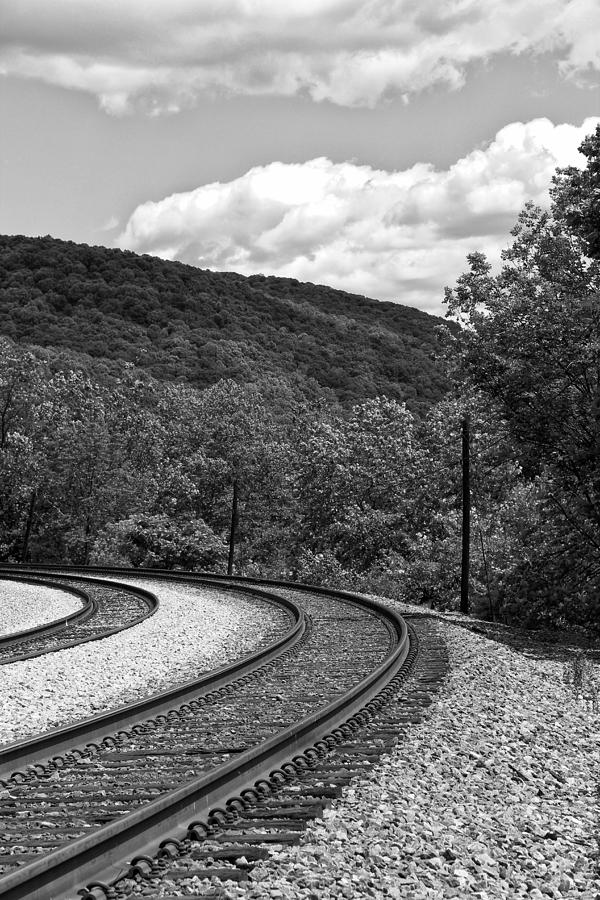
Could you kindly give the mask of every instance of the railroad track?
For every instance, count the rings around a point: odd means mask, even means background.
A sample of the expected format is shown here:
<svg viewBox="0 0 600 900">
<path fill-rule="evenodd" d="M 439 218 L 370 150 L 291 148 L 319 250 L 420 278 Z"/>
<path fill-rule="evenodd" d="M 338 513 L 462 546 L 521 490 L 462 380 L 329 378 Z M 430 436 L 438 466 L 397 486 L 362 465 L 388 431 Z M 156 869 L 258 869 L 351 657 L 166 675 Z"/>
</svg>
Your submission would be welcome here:
<svg viewBox="0 0 600 900">
<path fill-rule="evenodd" d="M 420 621 L 419 628 L 434 650 L 423 680 L 401 706 L 388 702 L 397 695 L 417 649 L 415 632 L 411 641 L 406 623 L 392 612 L 365 599 L 344 593 L 273 582 L 227 582 L 232 590 L 251 592 L 285 606 L 294 621 L 286 635 L 267 649 L 181 690 L 124 710 L 120 722 L 108 715 L 90 720 L 80 730 L 60 729 L 40 741 L 21 742 L 0 753 L 0 770 L 5 772 L 0 839 L 0 897 L 36 900 L 67 897 L 129 897 L 138 878 L 153 883 L 161 874 L 185 885 L 185 879 L 224 876 L 241 879 L 270 846 L 297 839 L 308 818 L 317 814 L 353 775 L 363 773 L 426 704 L 445 668 L 443 653 L 427 631 L 435 626 Z M 198 583 L 215 583 L 217 579 L 191 578 Z"/>
<path fill-rule="evenodd" d="M 44 573 L 44 578 L 15 574 L 13 569 L 0 567 L 0 579 L 5 580 L 25 581 L 63 590 L 79 596 L 83 606 L 70 615 L 25 631 L 2 636 L 0 640 L 0 664 L 6 664 L 60 650 L 90 641 L 98 640 L 138 624 L 157 610 L 159 604 L 156 596 L 147 590 L 113 581 L 109 585 L 105 580 L 92 577 L 72 574 L 68 577 L 52 571 Z"/>
</svg>

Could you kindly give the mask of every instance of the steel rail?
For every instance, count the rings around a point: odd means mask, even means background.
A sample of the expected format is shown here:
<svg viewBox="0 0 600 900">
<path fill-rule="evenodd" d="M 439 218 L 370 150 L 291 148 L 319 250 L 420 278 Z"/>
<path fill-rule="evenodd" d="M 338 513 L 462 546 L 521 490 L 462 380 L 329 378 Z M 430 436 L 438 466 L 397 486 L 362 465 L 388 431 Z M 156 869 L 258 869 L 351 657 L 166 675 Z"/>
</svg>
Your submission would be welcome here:
<svg viewBox="0 0 600 900">
<path fill-rule="evenodd" d="M 50 586 L 55 587 L 61 578 L 67 578 L 89 584 L 97 585 L 104 588 L 111 587 L 133 596 L 142 601 L 146 608 L 145 612 L 128 620 L 124 624 L 112 627 L 104 628 L 95 633 L 81 636 L 75 640 L 67 641 L 56 646 L 34 651 L 18 657 L 13 657 L 10 662 L 31 658 L 59 651 L 104 638 L 128 629 L 144 621 L 155 613 L 159 606 L 158 598 L 152 593 L 145 589 L 115 581 L 108 582 L 105 578 L 76 574 L 71 570 L 62 574 L 58 571 L 46 571 L 45 566 L 37 569 L 31 569 L 32 575 L 36 572 L 42 572 L 49 579 L 55 579 L 54 583 L 50 582 Z M 0 565 L 0 578 L 4 578 L 17 568 L 14 566 Z M 84 620 L 69 623 L 77 625 L 81 624 Z M 32 639 L 47 636 L 43 635 L 34 635 Z M 19 565 L 19 571 L 28 571 Z M 68 587 L 61 584 L 61 587 Z"/>
<path fill-rule="evenodd" d="M 119 574 L 134 577 L 183 579 L 187 581 L 209 581 L 216 583 L 279 587 L 335 597 L 350 602 L 356 602 L 367 607 L 390 614 L 390 610 L 363 594 L 314 585 L 269 578 L 234 575 L 228 575 L 206 571 L 192 573 L 169 569 L 136 567 L 128 568 L 104 566 L 62 566 L 58 564 L 11 564 L 7 568 L 5 564 L 0 564 L 0 573 L 6 568 L 27 571 L 48 571 L 57 570 L 79 572 L 84 568 L 89 571 L 105 573 L 106 575 Z"/>
<path fill-rule="evenodd" d="M 389 695 L 390 683 L 398 674 L 409 652 L 408 628 L 403 619 L 394 612 L 370 599 L 345 592 L 279 582 L 288 589 L 310 591 L 339 598 L 376 613 L 396 635 L 395 648 L 367 677 L 344 694 L 293 725 L 288 727 L 205 775 L 198 777 L 108 824 L 88 836 L 76 838 L 70 843 L 0 879 L 0 896 L 8 900 L 46 900 L 65 897 L 91 878 L 109 881 L 123 875 L 128 860 L 135 854 L 151 854 L 157 851 L 161 840 L 169 833 L 185 831 L 185 823 L 200 816 L 209 817 L 213 808 L 225 805 L 231 797 L 254 787 L 256 783 L 313 748 L 315 743 L 323 740 L 369 709 L 369 705 L 382 703 L 380 695 Z M 241 579 L 206 576 L 191 576 L 198 583 L 222 583 L 227 579 L 233 586 Z M 156 570 L 136 570 L 136 575 L 157 576 Z M 268 583 L 253 578 L 254 583 Z"/>
<path fill-rule="evenodd" d="M 1 573 L 0 581 L 11 581 L 51 588 L 75 595 L 82 601 L 82 606 L 76 610 L 64 616 L 21 631 L 7 633 L 0 636 L 0 649 L 10 647 L 35 638 L 53 634 L 63 630 L 75 622 L 80 623 L 85 621 L 93 615 L 97 606 L 96 601 L 82 590 L 71 586 L 62 585 L 58 589 L 56 583 L 40 578 L 29 577 L 22 575 Z M 0 660 L 0 664 L 5 664 L 5 660 Z"/>
<path fill-rule="evenodd" d="M 291 614 L 293 621 L 291 628 L 278 639 L 262 649 L 245 655 L 233 662 L 213 670 L 199 678 L 187 681 L 180 685 L 80 721 L 72 725 L 56 728 L 30 738 L 11 743 L 0 748 L 0 779 L 5 779 L 15 772 L 57 757 L 62 753 L 85 749 L 88 745 L 99 744 L 117 730 L 133 726 L 183 704 L 205 693 L 217 690 L 234 679 L 240 677 L 269 662 L 285 650 L 292 648 L 302 637 L 306 628 L 306 619 L 303 611 L 290 601 L 254 588 L 241 588 L 236 592 L 254 595 L 260 599 L 283 607 Z"/>
</svg>

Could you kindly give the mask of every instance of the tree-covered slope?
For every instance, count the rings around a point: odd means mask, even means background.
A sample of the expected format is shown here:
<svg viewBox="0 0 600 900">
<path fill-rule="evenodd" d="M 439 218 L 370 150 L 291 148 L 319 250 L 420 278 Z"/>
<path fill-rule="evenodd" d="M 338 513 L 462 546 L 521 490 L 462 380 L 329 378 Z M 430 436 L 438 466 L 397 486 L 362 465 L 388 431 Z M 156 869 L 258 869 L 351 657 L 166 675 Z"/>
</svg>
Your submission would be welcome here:
<svg viewBox="0 0 600 900">
<path fill-rule="evenodd" d="M 416 309 L 378 301 L 321 286 L 284 278 L 219 273 L 153 257 L 43 237 L 0 236 L 0 332 L 20 342 L 66 348 L 101 358 L 134 362 L 162 380 L 181 379 L 203 388 L 226 376 L 245 383 L 267 374 L 293 373 L 345 401 L 358 400 L 383 394 L 419 407 L 439 398 L 446 384 L 434 362 L 435 328 L 441 321 Z"/>
</svg>

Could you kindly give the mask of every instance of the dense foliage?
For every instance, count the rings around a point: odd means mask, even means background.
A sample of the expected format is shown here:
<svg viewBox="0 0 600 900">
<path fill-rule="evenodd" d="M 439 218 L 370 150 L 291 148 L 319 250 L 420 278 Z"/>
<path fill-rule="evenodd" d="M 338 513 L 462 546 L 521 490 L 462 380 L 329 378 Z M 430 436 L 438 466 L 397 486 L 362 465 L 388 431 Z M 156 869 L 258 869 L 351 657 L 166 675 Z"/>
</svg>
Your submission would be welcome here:
<svg viewBox="0 0 600 900">
<path fill-rule="evenodd" d="M 467 327 L 455 339 L 452 351 L 457 364 L 456 377 L 491 399 L 506 420 L 513 455 L 522 469 L 521 483 L 533 491 L 535 515 L 527 521 L 527 550 L 504 575 L 503 590 L 507 602 L 522 606 L 532 617 L 576 617 L 589 623 L 600 624 L 600 243 L 598 237 L 600 198 L 600 126 L 580 147 L 587 159 L 586 169 L 559 169 L 554 179 L 550 212 L 528 204 L 513 231 L 514 243 L 503 253 L 504 265 L 496 276 L 480 253 L 469 256 L 470 271 L 460 278 L 455 290 L 446 293 L 450 311 L 458 313 Z"/>
<path fill-rule="evenodd" d="M 45 237 L 0 236 L 0 332 L 21 342 L 74 349 L 98 358 L 133 363 L 161 379 L 181 379 L 202 388 L 228 377 L 243 384 L 268 375 L 294 372 L 306 395 L 326 394 L 350 402 L 379 395 L 405 400 L 417 409 L 439 398 L 447 385 L 432 357 L 435 347 L 435 327 L 442 321 L 416 309 L 375 300 L 292 279 L 213 272 L 134 253 L 76 244 Z"/>
<path fill-rule="evenodd" d="M 59 560 L 226 570 L 231 535 L 235 537 L 235 571 L 334 584 L 445 608 L 456 608 L 460 582 L 461 500 L 461 422 L 470 421 L 472 470 L 471 600 L 476 613 L 530 626 L 576 624 L 600 629 L 600 256 L 597 237 L 600 128 L 583 143 L 588 168 L 557 171 L 549 212 L 528 205 L 520 216 L 497 274 L 480 253 L 469 256 L 470 269 L 446 295 L 449 315 L 463 324 L 444 331 L 445 374 L 453 387 L 436 402 L 411 409 L 400 388 L 371 396 L 372 381 L 354 403 L 345 389 L 338 392 L 343 401 L 293 371 L 284 337 L 278 369 L 269 355 L 263 371 L 245 369 L 201 388 L 184 380 L 156 379 L 144 365 L 96 359 L 69 351 L 0 340 L 0 559 Z M 259 283 L 262 300 L 281 289 L 283 281 L 258 278 L 239 281 L 244 291 Z M 352 321 L 368 328 L 370 308 L 357 306 Z M 317 310 L 317 299 L 296 297 L 289 307 Z M 331 326 L 339 292 L 330 292 L 331 311 L 318 311 Z M 265 315 L 265 334 L 272 328 L 275 303 Z M 307 289 L 290 281 L 290 293 Z M 236 331 L 223 325 L 229 340 Z"/>
</svg>

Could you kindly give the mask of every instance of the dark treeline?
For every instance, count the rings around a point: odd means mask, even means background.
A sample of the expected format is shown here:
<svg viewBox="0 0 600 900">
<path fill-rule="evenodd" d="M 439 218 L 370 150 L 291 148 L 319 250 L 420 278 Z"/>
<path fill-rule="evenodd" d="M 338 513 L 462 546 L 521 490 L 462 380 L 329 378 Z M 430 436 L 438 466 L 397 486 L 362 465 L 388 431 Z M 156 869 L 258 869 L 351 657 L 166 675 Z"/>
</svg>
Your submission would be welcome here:
<svg viewBox="0 0 600 900">
<path fill-rule="evenodd" d="M 427 416 L 416 419 L 403 402 L 380 396 L 346 408 L 331 400 L 306 400 L 294 379 L 266 378 L 243 386 L 229 378 L 203 390 L 181 383 L 161 382 L 129 364 L 116 376 L 50 350 L 21 347 L 5 337 L 0 341 L 0 460 L 3 489 L 0 505 L 0 552 L 3 559 L 222 569 L 226 568 L 234 485 L 239 509 L 235 554 L 235 570 L 351 584 L 443 605 L 456 580 L 460 462 L 456 449 L 464 401 L 446 400 L 432 407 Z M 490 432 L 498 433 L 484 402 L 474 396 L 470 408 L 478 407 L 482 431 L 476 435 L 482 461 L 489 455 Z"/>
<path fill-rule="evenodd" d="M 348 402 L 383 395 L 406 401 L 416 410 L 440 398 L 448 385 L 432 358 L 435 345 L 435 329 L 441 320 L 420 311 L 392 303 L 383 303 L 329 288 L 283 278 L 217 273 L 134 253 L 76 244 L 45 237 L 0 236 L 0 332 L 20 342 L 73 349 L 102 359 L 133 363 L 161 380 L 182 379 L 198 387 L 207 387 L 226 377 L 244 384 L 268 376 L 295 371 L 306 391 Z"/>
<path fill-rule="evenodd" d="M 436 384 L 449 383 L 448 392 L 412 409 L 398 387 L 352 397 L 323 388 L 310 370 L 293 372 L 284 347 L 283 366 L 252 371 L 252 378 L 218 378 L 207 386 L 155 377 L 145 366 L 33 346 L 4 337 L 0 345 L 0 558 L 7 560 L 46 560 L 226 570 L 234 493 L 239 503 L 233 566 L 240 573 L 291 577 L 363 590 L 439 607 L 456 608 L 460 586 L 461 486 L 461 423 L 467 415 L 471 424 L 472 545 L 471 596 L 475 610 L 502 620 L 535 626 L 577 624 L 598 629 L 600 606 L 600 386 L 600 128 L 581 145 L 588 162 L 586 170 L 557 170 L 550 212 L 528 205 L 520 216 L 500 271 L 494 274 L 481 253 L 469 256 L 469 269 L 446 296 L 449 313 L 463 325 L 439 332 Z"/>
</svg>

